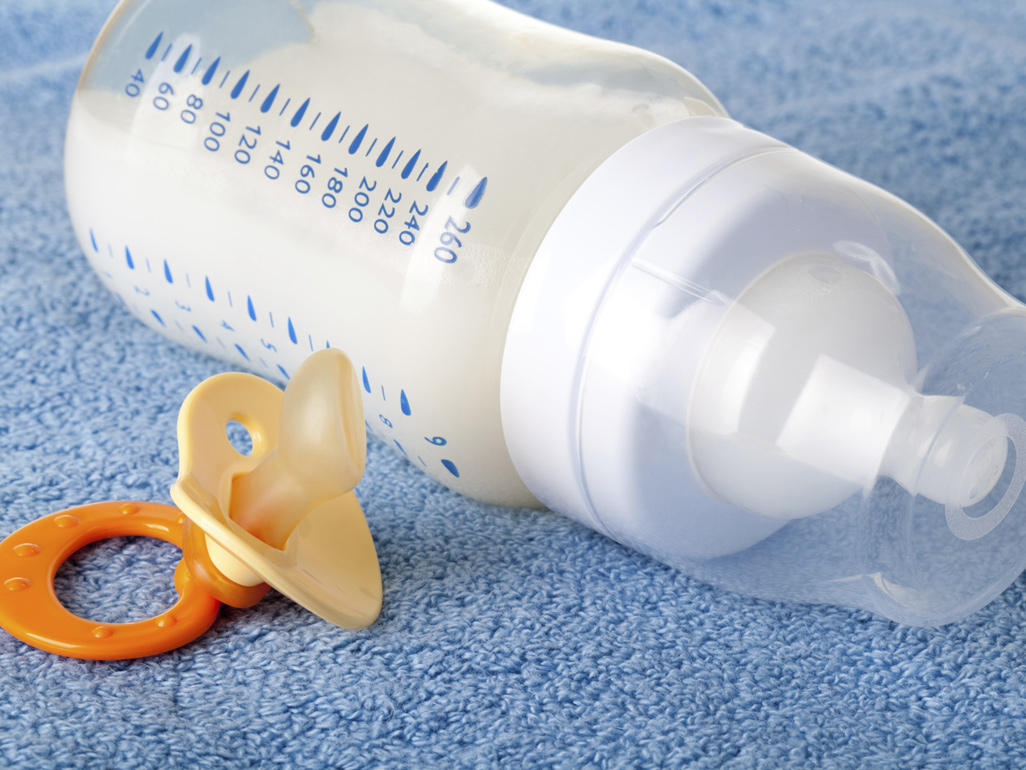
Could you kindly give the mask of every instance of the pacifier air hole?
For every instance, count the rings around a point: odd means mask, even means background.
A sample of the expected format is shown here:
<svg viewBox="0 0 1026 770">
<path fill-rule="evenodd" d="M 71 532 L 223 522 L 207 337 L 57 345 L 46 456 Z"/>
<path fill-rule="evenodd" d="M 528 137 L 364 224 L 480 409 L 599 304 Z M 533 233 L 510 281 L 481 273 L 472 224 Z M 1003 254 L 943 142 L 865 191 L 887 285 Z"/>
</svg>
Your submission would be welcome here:
<svg viewBox="0 0 1026 770">
<path fill-rule="evenodd" d="M 235 450 L 241 454 L 247 456 L 251 454 L 253 447 L 253 441 L 250 433 L 245 426 L 237 421 L 233 420 L 227 423 L 225 431 L 229 441 Z"/>
<path fill-rule="evenodd" d="M 172 544 L 154 538 L 125 536 L 98 541 L 82 548 L 65 561 L 54 578 L 54 591 L 65 608 L 78 616 L 99 622 L 112 623 L 134 622 L 158 615 L 173 605 L 179 597 L 172 581 L 175 569 L 182 556 L 181 551 Z"/>
</svg>

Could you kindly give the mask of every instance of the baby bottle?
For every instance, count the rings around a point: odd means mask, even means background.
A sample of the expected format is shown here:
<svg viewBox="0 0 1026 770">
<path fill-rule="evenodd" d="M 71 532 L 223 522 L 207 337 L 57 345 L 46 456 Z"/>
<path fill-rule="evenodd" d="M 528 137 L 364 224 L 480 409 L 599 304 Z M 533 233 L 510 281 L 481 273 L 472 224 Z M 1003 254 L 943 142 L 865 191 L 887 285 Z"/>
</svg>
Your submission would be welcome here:
<svg viewBox="0 0 1026 770">
<path fill-rule="evenodd" d="M 94 46 L 74 99 L 65 147 L 68 201 L 77 237 L 103 282 L 147 325 L 182 343 L 284 381 L 315 349 L 341 347 L 357 367 L 369 430 L 451 489 L 486 502 L 518 506 L 541 503 L 704 580 L 752 595 L 859 606 L 909 624 L 938 624 L 962 617 L 998 595 L 1026 566 L 1026 425 L 1026 308 L 987 279 L 938 226 L 887 193 L 729 119 L 714 96 L 682 68 L 649 52 L 560 29 L 481 0 L 122 0 Z"/>
</svg>

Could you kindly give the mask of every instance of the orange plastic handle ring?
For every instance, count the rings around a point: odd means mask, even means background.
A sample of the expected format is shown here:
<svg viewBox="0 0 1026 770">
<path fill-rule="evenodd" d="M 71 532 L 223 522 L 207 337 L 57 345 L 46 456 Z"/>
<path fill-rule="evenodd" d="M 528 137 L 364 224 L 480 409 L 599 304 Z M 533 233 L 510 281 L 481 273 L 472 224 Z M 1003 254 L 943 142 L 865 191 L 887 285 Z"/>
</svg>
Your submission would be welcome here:
<svg viewBox="0 0 1026 770">
<path fill-rule="evenodd" d="M 176 507 L 154 503 L 115 501 L 77 507 L 37 519 L 0 542 L 0 626 L 25 643 L 56 654 L 84 659 L 109 660 L 143 657 L 176 649 L 203 634 L 215 621 L 220 605 L 189 572 L 182 561 L 174 572 L 174 583 L 180 598 L 171 608 L 153 618 L 131 623 L 99 623 L 72 614 L 59 601 L 53 587 L 53 579 L 63 562 L 83 546 L 108 538 L 133 535 L 154 537 L 181 547 L 184 516 Z"/>
</svg>

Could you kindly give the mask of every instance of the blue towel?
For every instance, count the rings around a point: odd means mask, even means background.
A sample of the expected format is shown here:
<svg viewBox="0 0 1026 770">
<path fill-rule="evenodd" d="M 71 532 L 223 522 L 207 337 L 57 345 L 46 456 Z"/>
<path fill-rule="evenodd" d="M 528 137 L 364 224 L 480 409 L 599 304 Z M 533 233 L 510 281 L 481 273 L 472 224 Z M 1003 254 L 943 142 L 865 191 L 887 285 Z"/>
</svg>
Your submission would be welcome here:
<svg viewBox="0 0 1026 770">
<path fill-rule="evenodd" d="M 933 630 L 906 628 L 853 609 L 756 601 L 708 587 L 550 512 L 500 509 L 474 503 L 442 488 L 376 441 L 371 443 L 366 478 L 358 487 L 380 555 L 386 598 L 380 620 L 364 632 L 340 631 L 275 593 L 251 610 L 225 610 L 209 634 L 179 651 L 144 660 L 100 664 L 56 657 L 0 634 L 0 766 L 17 767 L 700 766 L 755 767 L 1026 766 L 1026 585 L 1021 579 L 991 604 L 963 622 Z M 895 192 L 941 223 L 1005 289 L 1026 298 L 1026 7 L 1003 0 L 897 0 L 892 3 L 797 0 L 733 3 L 716 0 L 509 0 L 509 5 L 559 24 L 653 49 L 694 71 L 739 119 Z M 0 530 L 6 533 L 43 514 L 103 498 L 166 501 L 177 470 L 175 423 L 178 405 L 193 385 L 226 367 L 217 361 L 174 346 L 130 317 L 93 275 L 72 237 L 63 196 L 61 154 L 68 105 L 85 55 L 111 4 L 110 0 L 4 0 L 0 12 Z M 86 548 L 61 571 L 56 589 L 72 610 L 105 621 L 140 619 L 171 604 L 176 548 L 153 540 L 116 540 Z"/>
</svg>

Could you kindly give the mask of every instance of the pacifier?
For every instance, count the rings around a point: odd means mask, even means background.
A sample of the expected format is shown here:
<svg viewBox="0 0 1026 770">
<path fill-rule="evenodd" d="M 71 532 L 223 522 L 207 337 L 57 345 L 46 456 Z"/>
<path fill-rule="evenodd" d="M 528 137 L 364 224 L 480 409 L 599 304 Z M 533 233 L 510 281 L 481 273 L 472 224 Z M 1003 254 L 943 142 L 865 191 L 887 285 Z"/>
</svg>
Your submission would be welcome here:
<svg viewBox="0 0 1026 770">
<path fill-rule="evenodd" d="M 61 655 L 89 659 L 126 659 L 163 653 L 196 639 L 214 623 L 221 603 L 240 608 L 255 605 L 271 586 L 334 625 L 350 629 L 364 628 L 378 617 L 382 600 L 381 576 L 373 540 L 353 489 L 363 474 L 366 457 L 366 433 L 356 374 L 349 359 L 337 349 L 327 349 L 310 355 L 283 391 L 256 375 L 232 372 L 211 377 L 193 389 L 181 406 L 178 422 L 180 472 L 170 494 L 176 506 L 130 501 L 95 503 L 42 517 L 11 534 L 0 545 L 0 626 L 25 643 Z M 101 623 L 74 615 L 58 601 L 52 582 L 60 566 L 79 549 L 97 540 L 128 535 L 152 536 L 180 546 L 184 554 L 173 575 L 179 599 L 171 608 L 153 618 L 130 623 Z M 252 452 L 243 455 L 231 444 L 225 429 L 234 420 L 251 434 Z"/>
</svg>

